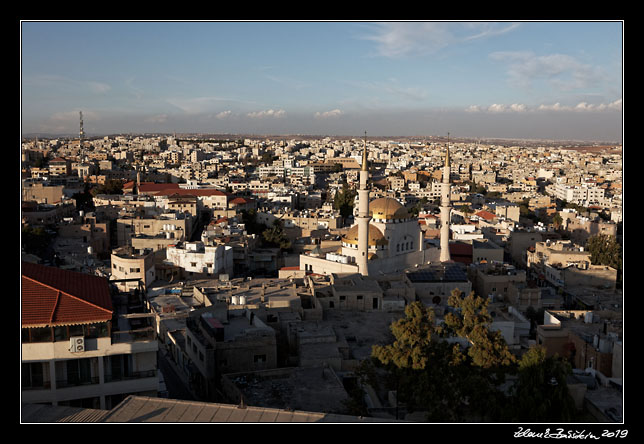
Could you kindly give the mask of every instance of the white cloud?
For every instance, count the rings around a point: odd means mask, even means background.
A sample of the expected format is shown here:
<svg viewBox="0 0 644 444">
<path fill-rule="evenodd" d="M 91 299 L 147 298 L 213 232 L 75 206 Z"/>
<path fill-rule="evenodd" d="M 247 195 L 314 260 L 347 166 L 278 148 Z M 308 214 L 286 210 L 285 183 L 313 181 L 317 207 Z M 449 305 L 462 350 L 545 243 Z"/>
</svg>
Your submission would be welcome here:
<svg viewBox="0 0 644 444">
<path fill-rule="evenodd" d="M 525 105 L 521 104 L 513 104 L 509 106 L 509 110 L 515 112 L 523 112 L 527 110 L 527 108 Z"/>
<path fill-rule="evenodd" d="M 337 109 L 332 110 L 323 112 L 316 112 L 314 115 L 315 118 L 332 118 L 337 117 L 343 114 L 342 110 Z"/>
<path fill-rule="evenodd" d="M 502 34 L 509 32 L 516 28 L 519 24 L 474 22 L 468 23 L 444 22 L 388 22 L 374 24 L 370 28 L 370 34 L 362 38 L 375 42 L 377 55 L 393 58 L 411 55 L 425 55 L 434 53 L 452 44 L 458 44 Z"/>
<path fill-rule="evenodd" d="M 487 111 L 494 113 L 505 112 L 507 108 L 506 107 L 505 105 L 501 104 L 491 104 L 487 109 Z"/>
<path fill-rule="evenodd" d="M 215 118 L 220 119 L 224 119 L 232 115 L 232 111 L 228 110 L 217 113 L 215 116 Z"/>
<path fill-rule="evenodd" d="M 251 112 L 247 114 L 248 117 L 255 118 L 266 118 L 264 117 L 273 118 L 281 118 L 286 116 L 286 111 L 282 110 L 278 110 L 268 109 L 270 110 L 266 110 L 255 112 Z"/>
<path fill-rule="evenodd" d="M 532 87 L 535 82 L 544 78 L 551 86 L 564 91 L 596 85 L 602 77 L 599 69 L 581 62 L 574 57 L 564 54 L 552 54 L 539 56 L 529 51 L 518 51 L 514 52 L 495 52 L 488 55 L 492 60 L 507 63 L 507 72 L 510 83 L 516 86 L 526 88 Z"/>
<path fill-rule="evenodd" d="M 618 99 L 610 103 L 590 104 L 586 102 L 581 102 L 574 106 L 565 106 L 558 102 L 551 104 L 542 104 L 536 107 L 530 108 L 523 104 L 513 104 L 509 105 L 501 104 L 493 104 L 485 108 L 478 105 L 472 105 L 463 110 L 470 113 L 479 112 L 499 113 L 510 112 L 520 113 L 536 111 L 550 111 L 561 112 L 565 111 L 572 112 L 588 112 L 611 111 L 621 111 L 622 107 L 622 99 Z"/>
</svg>

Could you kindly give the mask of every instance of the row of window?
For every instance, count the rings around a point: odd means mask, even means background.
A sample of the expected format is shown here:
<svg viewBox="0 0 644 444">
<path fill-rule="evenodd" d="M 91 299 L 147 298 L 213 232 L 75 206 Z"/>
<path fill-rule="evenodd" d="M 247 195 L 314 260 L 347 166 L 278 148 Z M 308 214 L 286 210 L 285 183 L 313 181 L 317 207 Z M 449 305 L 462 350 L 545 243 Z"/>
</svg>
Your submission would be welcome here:
<svg viewBox="0 0 644 444">
<path fill-rule="evenodd" d="M 123 272 L 127 270 L 123 267 L 116 264 L 113 264 L 113 268 L 116 270 L 118 269 L 119 272 Z M 129 268 L 129 272 L 132 273 L 138 273 L 140 272 L 140 268 Z"/>
<path fill-rule="evenodd" d="M 65 360 L 53 362 L 56 388 L 60 388 L 99 383 L 99 376 L 98 357 Z M 120 355 L 103 356 L 104 372 L 103 376 L 106 383 L 139 377 L 153 377 L 156 373 L 155 369 L 145 372 L 133 372 L 133 356 L 125 353 Z M 28 362 L 22 364 L 22 373 L 21 384 L 23 389 L 51 389 L 51 362 Z"/>
<path fill-rule="evenodd" d="M 84 325 L 71 325 L 50 327 L 32 328 L 22 328 L 22 343 L 56 342 L 61 341 L 67 341 L 70 337 L 79 336 L 83 336 L 87 339 L 111 336 L 108 322 L 99 323 Z"/>
</svg>

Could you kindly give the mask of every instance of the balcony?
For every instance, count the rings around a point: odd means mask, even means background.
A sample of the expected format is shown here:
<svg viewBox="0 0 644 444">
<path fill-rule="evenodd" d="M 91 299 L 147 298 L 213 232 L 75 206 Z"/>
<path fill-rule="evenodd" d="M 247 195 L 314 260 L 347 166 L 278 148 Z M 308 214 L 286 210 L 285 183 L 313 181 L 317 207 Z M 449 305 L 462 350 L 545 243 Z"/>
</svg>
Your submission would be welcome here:
<svg viewBox="0 0 644 444">
<path fill-rule="evenodd" d="M 148 378 L 153 378 L 157 376 L 157 370 L 146 370 L 148 371 L 132 372 L 127 373 L 129 374 L 111 375 L 105 375 L 105 383 L 122 381 L 139 379 Z"/>
</svg>

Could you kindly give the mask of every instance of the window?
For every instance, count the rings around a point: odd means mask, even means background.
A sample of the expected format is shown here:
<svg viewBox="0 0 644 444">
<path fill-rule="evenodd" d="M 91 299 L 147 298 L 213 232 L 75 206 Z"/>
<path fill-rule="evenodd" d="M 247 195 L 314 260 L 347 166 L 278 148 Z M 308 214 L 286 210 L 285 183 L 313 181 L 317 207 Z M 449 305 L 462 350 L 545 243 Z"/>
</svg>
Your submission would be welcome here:
<svg viewBox="0 0 644 444">
<path fill-rule="evenodd" d="M 49 385 L 48 381 L 49 377 L 49 363 L 33 362 L 35 363 L 22 363 L 22 388 L 47 388 Z"/>
<path fill-rule="evenodd" d="M 104 357 L 105 378 L 105 382 L 120 380 L 130 376 L 133 367 L 132 362 L 132 355 L 112 355 Z"/>
<path fill-rule="evenodd" d="M 52 329 L 48 327 L 46 328 L 34 328 L 30 329 L 30 342 L 52 342 L 53 338 L 52 337 Z"/>
<path fill-rule="evenodd" d="M 264 354 L 262 355 L 254 355 L 254 362 L 257 363 L 265 363 L 266 361 L 266 355 Z"/>
<path fill-rule="evenodd" d="M 90 359 L 87 358 L 83 359 L 74 359 L 66 361 L 67 379 L 67 384 L 72 385 L 76 385 L 87 384 L 92 382 L 91 374 L 91 370 Z"/>
</svg>

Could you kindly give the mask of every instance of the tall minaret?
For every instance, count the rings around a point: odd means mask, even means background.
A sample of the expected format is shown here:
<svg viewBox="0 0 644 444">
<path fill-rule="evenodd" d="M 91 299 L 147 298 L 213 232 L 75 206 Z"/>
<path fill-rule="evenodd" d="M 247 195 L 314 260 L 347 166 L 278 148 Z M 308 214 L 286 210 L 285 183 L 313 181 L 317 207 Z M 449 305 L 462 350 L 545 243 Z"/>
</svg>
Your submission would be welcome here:
<svg viewBox="0 0 644 444">
<path fill-rule="evenodd" d="M 358 193 L 358 213 L 356 218 L 358 226 L 358 252 L 356 262 L 360 274 L 364 276 L 368 276 L 368 253 L 369 223 L 371 219 L 369 216 L 369 199 L 368 178 L 369 174 L 368 167 L 368 156 L 366 142 L 366 130 L 363 153 L 362 166 L 359 178 L 360 183 Z"/>
<path fill-rule="evenodd" d="M 449 249 L 450 219 L 451 206 L 450 205 L 450 170 L 451 170 L 449 158 L 449 132 L 448 134 L 448 141 L 446 150 L 445 163 L 443 170 L 443 176 L 441 192 L 440 217 L 441 219 L 440 242 L 440 262 L 446 262 L 451 260 Z"/>
</svg>

